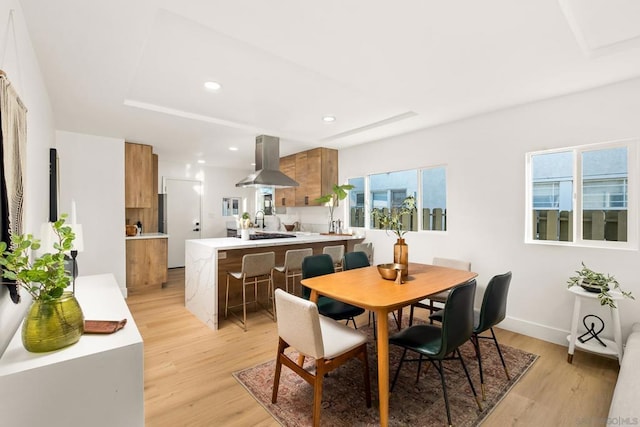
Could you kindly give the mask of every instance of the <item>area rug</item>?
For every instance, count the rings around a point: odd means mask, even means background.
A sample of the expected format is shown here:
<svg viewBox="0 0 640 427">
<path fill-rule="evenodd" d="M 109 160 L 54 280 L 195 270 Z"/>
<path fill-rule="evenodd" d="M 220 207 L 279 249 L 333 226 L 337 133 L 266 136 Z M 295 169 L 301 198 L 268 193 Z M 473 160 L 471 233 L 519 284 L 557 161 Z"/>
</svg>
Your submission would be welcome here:
<svg viewBox="0 0 640 427">
<path fill-rule="evenodd" d="M 512 380 L 507 380 L 495 347 L 490 340 L 481 340 L 486 398 L 482 403 L 483 410 L 479 411 L 459 361 L 445 361 L 445 374 L 453 425 L 459 426 L 478 426 L 533 364 L 538 356 L 506 345 L 500 345 Z M 356 358 L 332 372 L 324 380 L 321 416 L 321 426 L 374 426 L 379 424 L 376 351 L 372 327 L 365 326 L 358 329 L 370 335 L 368 347 L 373 403 L 371 408 L 366 407 L 361 364 Z M 396 385 L 390 396 L 389 409 L 389 426 L 440 426 L 448 424 L 440 378 L 436 369 L 428 363 L 423 363 L 420 379 L 416 383 L 417 363 L 404 363 Z M 283 365 L 277 404 L 272 404 L 271 399 L 275 366 L 275 359 L 232 374 L 266 410 L 283 426 L 303 426 L 312 425 L 313 387 Z M 469 341 L 460 348 L 479 397 L 481 393 L 478 366 L 473 346 Z M 390 346 L 390 379 L 394 376 L 403 350 L 395 346 Z M 311 368 L 314 361 L 307 361 L 304 367 Z M 274 342 L 274 359 L 278 344 Z M 296 353 L 292 351 L 295 360 Z"/>
</svg>

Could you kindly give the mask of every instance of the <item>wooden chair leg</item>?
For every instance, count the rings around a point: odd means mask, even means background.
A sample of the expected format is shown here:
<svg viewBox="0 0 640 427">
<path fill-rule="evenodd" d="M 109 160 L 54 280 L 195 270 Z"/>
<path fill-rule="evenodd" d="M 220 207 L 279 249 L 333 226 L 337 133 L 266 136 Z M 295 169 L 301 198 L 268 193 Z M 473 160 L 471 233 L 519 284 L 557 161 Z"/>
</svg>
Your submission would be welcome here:
<svg viewBox="0 0 640 427">
<path fill-rule="evenodd" d="M 320 427 L 320 416 L 321 408 L 322 392 L 324 373 L 324 369 L 321 367 L 324 363 L 324 359 L 317 359 L 316 362 L 316 372 L 314 384 L 313 414 L 313 427 Z"/>
<path fill-rule="evenodd" d="M 360 354 L 360 358 L 363 364 L 364 378 L 365 392 L 365 396 L 367 408 L 371 408 L 371 391 L 370 380 L 368 358 L 367 347 L 364 343 L 362 353 Z"/>
<path fill-rule="evenodd" d="M 280 338 L 279 341 L 278 350 L 276 360 L 276 364 L 274 377 L 274 381 L 272 393 L 272 403 L 276 404 L 277 399 L 279 384 L 281 374 L 282 360 L 281 358 L 284 353 L 286 346 L 285 342 Z"/>
</svg>

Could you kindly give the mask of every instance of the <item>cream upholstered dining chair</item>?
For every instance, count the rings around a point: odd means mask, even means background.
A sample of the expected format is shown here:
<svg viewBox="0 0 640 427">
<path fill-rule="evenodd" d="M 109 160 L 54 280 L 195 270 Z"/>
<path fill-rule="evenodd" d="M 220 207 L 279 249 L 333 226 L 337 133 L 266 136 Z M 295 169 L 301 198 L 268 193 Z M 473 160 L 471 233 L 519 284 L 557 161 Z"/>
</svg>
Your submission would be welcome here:
<svg viewBox="0 0 640 427">
<path fill-rule="evenodd" d="M 287 366 L 306 381 L 313 386 L 313 425 L 319 427 L 323 384 L 323 377 L 328 373 L 355 357 L 359 358 L 363 365 L 366 405 L 371 408 L 370 376 L 369 376 L 366 335 L 319 314 L 317 305 L 312 302 L 285 292 L 281 288 L 275 291 L 276 308 L 279 314 L 277 321 L 279 340 L 272 396 L 272 403 L 277 403 L 278 391 L 282 365 Z M 300 352 L 302 360 L 299 365 L 284 352 L 289 346 Z M 304 357 L 310 357 L 315 359 L 315 374 L 303 368 Z M 344 391 L 351 388 L 351 381 L 343 385 Z"/>
<path fill-rule="evenodd" d="M 367 259 L 368 257 L 369 264 L 373 264 L 373 244 L 370 242 L 366 243 L 362 242 L 364 243 L 358 243 L 354 244 L 353 251 L 356 252 L 365 252 L 367 255 Z"/>
<path fill-rule="evenodd" d="M 287 250 L 285 253 L 285 257 L 284 264 L 280 266 L 276 266 L 275 270 L 285 275 L 285 288 L 288 293 L 289 291 L 289 279 L 292 279 L 292 286 L 291 293 L 295 294 L 295 283 L 296 277 L 301 277 L 302 273 L 302 262 L 305 257 L 313 255 L 313 251 L 312 248 L 305 248 L 303 249 L 299 249 Z"/>
<path fill-rule="evenodd" d="M 275 252 L 264 252 L 266 253 L 247 254 L 242 257 L 242 264 L 241 271 L 227 271 L 225 306 L 225 319 L 229 312 L 240 321 L 245 331 L 247 330 L 247 313 L 246 309 L 247 305 L 253 303 L 257 306 L 259 304 L 258 297 L 258 285 L 265 282 L 267 285 L 268 302 L 270 300 L 272 304 L 272 309 L 271 314 L 274 320 L 276 319 L 275 303 L 273 293 L 274 288 L 273 283 L 272 272 L 275 265 Z M 229 287 L 231 278 L 242 281 L 242 303 L 229 307 Z M 254 300 L 247 302 L 246 295 L 246 287 L 254 285 Z M 231 309 L 242 306 L 243 315 L 241 320 Z M 266 305 L 264 308 L 269 311 Z"/>
<path fill-rule="evenodd" d="M 335 271 L 343 271 L 343 266 L 342 264 L 345 250 L 343 245 L 337 245 L 335 246 L 325 246 L 323 249 L 323 254 L 327 254 L 330 255 L 333 262 Z"/>
<path fill-rule="evenodd" d="M 442 308 L 440 305 L 444 305 L 449 295 L 450 289 L 436 294 L 431 295 L 420 301 L 411 305 L 409 319 L 409 325 L 413 325 L 414 308 L 424 308 L 430 311 L 430 314 Z M 434 257 L 432 263 L 434 265 L 455 269 L 469 271 L 471 270 L 471 263 L 467 261 L 445 258 Z M 434 303 L 439 303 L 439 306 L 435 306 Z M 433 323 L 432 318 L 429 323 Z"/>
</svg>

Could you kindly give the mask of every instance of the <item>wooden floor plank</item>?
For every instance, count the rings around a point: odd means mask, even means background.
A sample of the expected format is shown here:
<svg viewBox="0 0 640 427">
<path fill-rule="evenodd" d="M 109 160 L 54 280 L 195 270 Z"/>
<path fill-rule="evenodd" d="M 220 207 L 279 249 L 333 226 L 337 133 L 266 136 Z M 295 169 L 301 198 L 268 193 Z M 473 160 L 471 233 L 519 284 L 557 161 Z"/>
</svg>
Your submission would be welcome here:
<svg viewBox="0 0 640 427">
<path fill-rule="evenodd" d="M 184 306 L 184 269 L 170 269 L 168 283 L 161 289 L 129 297 L 127 302 L 144 340 L 145 410 L 145 426 L 205 426 L 214 425 L 237 426 L 278 426 L 272 418 L 230 374 L 235 371 L 275 358 L 277 344 L 276 324 L 269 317 L 261 313 L 254 313 L 249 317 L 247 333 L 231 321 L 222 321 L 218 331 L 213 331 L 193 316 Z M 567 348 L 504 330 L 497 330 L 498 342 L 534 353 L 540 356 L 534 365 L 489 416 L 482 426 L 600 425 L 605 422 L 618 371 L 618 361 L 582 352 L 576 352 L 573 364 L 566 363 Z M 362 315 L 358 322 L 367 322 L 366 315 Z"/>
</svg>

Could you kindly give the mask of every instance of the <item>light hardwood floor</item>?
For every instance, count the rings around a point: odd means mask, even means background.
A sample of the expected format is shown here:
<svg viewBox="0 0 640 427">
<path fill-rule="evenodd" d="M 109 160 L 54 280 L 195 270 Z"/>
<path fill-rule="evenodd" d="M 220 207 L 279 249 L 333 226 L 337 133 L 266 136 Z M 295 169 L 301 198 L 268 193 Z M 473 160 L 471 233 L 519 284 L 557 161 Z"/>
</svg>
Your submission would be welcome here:
<svg viewBox="0 0 640 427">
<path fill-rule="evenodd" d="M 218 331 L 213 331 L 198 320 L 184 307 L 184 269 L 172 269 L 169 273 L 169 281 L 163 289 L 129 297 L 127 302 L 144 340 L 144 389 L 146 426 L 278 426 L 272 418 L 233 377 L 231 373 L 274 358 L 277 347 L 276 324 L 264 313 L 251 314 L 246 334 L 238 325 L 224 321 Z M 497 330 L 499 342 L 540 355 L 534 365 L 495 409 L 482 426 L 601 426 L 606 424 L 606 418 L 618 371 L 617 361 L 577 351 L 572 365 L 566 362 L 567 348 L 503 330 Z"/>
</svg>

